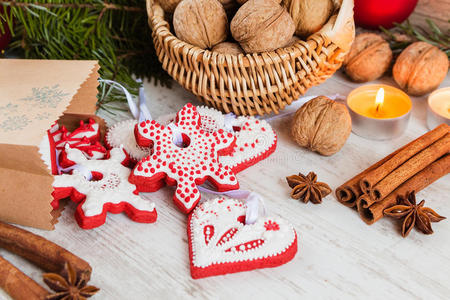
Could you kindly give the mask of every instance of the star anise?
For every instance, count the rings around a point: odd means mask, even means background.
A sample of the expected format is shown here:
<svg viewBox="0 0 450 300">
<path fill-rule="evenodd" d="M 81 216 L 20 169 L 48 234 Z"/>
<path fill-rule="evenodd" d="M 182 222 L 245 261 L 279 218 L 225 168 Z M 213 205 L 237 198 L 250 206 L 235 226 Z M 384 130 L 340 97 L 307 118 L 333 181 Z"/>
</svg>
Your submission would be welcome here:
<svg viewBox="0 0 450 300">
<path fill-rule="evenodd" d="M 399 196 L 397 200 L 398 204 L 384 210 L 384 214 L 391 217 L 398 219 L 403 219 L 402 228 L 401 232 L 403 237 L 406 237 L 410 232 L 414 226 L 420 231 L 425 234 L 432 234 L 433 232 L 431 222 L 438 222 L 445 219 L 445 217 L 439 215 L 433 210 L 427 207 L 424 207 L 425 200 L 423 200 L 418 204 L 416 204 L 416 199 L 414 190 L 406 194 L 406 196 Z"/>
<path fill-rule="evenodd" d="M 100 290 L 94 286 L 88 286 L 87 283 L 88 281 L 87 274 L 83 273 L 78 279 L 76 272 L 70 264 L 66 262 L 63 271 L 59 274 L 53 273 L 49 273 L 43 274 L 43 279 L 46 284 L 55 292 L 51 294 L 46 297 L 47 300 L 84 300 L 92 296 Z"/>
<path fill-rule="evenodd" d="M 318 204 L 322 202 L 322 198 L 326 196 L 331 193 L 331 188 L 325 183 L 321 182 L 317 182 L 317 175 L 313 172 L 309 172 L 306 176 L 300 173 L 297 175 L 293 175 L 286 177 L 288 184 L 292 189 L 291 194 L 292 199 L 302 200 L 305 204 L 309 201 L 315 204 Z"/>
</svg>

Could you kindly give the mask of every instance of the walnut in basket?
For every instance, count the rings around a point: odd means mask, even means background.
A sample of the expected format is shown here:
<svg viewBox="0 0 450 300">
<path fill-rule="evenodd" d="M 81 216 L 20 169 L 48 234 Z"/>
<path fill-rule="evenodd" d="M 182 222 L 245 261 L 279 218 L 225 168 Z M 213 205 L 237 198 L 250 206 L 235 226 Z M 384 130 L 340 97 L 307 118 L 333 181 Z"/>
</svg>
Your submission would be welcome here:
<svg viewBox="0 0 450 300">
<path fill-rule="evenodd" d="M 203 49 L 210 48 L 219 43 L 226 40 L 228 31 L 228 22 L 225 10 L 220 2 L 216 0 L 183 0 L 178 5 L 175 10 L 173 18 L 173 24 L 176 36 L 180 39 L 188 43 L 199 47 Z"/>
<path fill-rule="evenodd" d="M 333 0 L 283 0 L 283 4 L 286 8 L 291 16 L 296 26 L 295 34 L 302 37 L 307 37 L 316 32 L 320 30 L 324 24 L 328 21 L 334 10 L 334 4 Z"/>
<path fill-rule="evenodd" d="M 382 76 L 388 69 L 392 60 L 393 55 L 389 45 L 381 36 L 373 33 L 363 33 L 356 36 L 352 46 L 344 61 L 345 71 L 348 76 L 355 82 L 365 82 L 372 81 Z"/>
<path fill-rule="evenodd" d="M 239 45 L 240 44 L 229 42 L 222 42 L 213 47 L 211 51 L 216 52 L 224 54 L 230 54 L 234 55 L 245 54 L 245 53 Z"/>
<path fill-rule="evenodd" d="M 311 100 L 298 109 L 295 115 L 292 123 L 291 132 L 293 138 L 300 146 L 305 147 L 320 154 L 328 156 L 337 152 L 342 148 L 350 134 L 351 130 L 351 118 L 347 108 L 344 104 L 338 103 L 324 96 L 320 96 Z"/>
<path fill-rule="evenodd" d="M 441 82 L 445 79 L 449 66 L 449 62 L 446 54 L 438 48 L 425 42 L 415 42 L 402 51 L 393 67 L 393 76 L 398 85 L 409 94 L 417 96 L 423 95 L 437 88 Z"/>
<path fill-rule="evenodd" d="M 249 0 L 241 6 L 234 17 L 231 22 L 231 32 L 234 39 L 239 42 L 246 53 L 251 53 L 271 51 L 281 47 L 287 44 L 293 35 L 295 30 L 295 26 L 293 21 L 288 12 L 274 0 Z"/>
</svg>

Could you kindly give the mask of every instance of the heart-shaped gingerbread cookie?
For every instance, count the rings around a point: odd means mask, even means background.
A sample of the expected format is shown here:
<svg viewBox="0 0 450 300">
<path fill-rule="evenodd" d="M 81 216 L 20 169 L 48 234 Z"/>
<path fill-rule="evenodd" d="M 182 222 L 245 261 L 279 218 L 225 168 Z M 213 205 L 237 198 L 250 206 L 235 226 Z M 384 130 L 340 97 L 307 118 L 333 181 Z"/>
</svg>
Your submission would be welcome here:
<svg viewBox="0 0 450 300">
<path fill-rule="evenodd" d="M 286 221 L 278 217 L 260 217 L 254 224 L 248 225 L 244 224 L 246 209 L 246 205 L 240 200 L 225 198 L 217 198 L 199 204 L 190 216 L 188 223 L 188 237 L 191 272 L 191 276 L 195 279 L 262 268 L 279 266 L 293 259 L 297 251 L 297 236 L 293 227 Z"/>
</svg>

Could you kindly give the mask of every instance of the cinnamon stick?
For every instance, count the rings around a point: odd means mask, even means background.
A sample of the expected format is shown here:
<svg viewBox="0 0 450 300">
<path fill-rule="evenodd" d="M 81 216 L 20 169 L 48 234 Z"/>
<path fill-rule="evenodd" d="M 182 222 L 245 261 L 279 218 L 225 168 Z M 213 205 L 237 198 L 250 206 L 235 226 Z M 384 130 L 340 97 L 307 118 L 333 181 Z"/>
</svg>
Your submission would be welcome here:
<svg viewBox="0 0 450 300">
<path fill-rule="evenodd" d="M 413 176 L 402 184 L 394 191 L 381 201 L 377 202 L 370 206 L 366 207 L 358 202 L 358 211 L 362 219 L 369 225 L 374 223 L 383 217 L 383 211 L 387 208 L 397 204 L 397 197 L 400 195 L 404 195 L 408 192 L 413 191 L 417 192 L 423 189 L 432 183 L 450 172 L 450 154 L 446 154 L 441 158 L 434 162 L 424 169 Z"/>
<path fill-rule="evenodd" d="M 92 270 L 87 262 L 60 246 L 40 236 L 34 234 L 30 232 L 8 224 L 0 222 L 0 247 L 25 258 L 48 272 L 60 273 L 64 268 L 65 261 L 71 264 L 79 276 L 85 274 L 89 280 Z"/>
<path fill-rule="evenodd" d="M 386 162 L 412 143 L 412 142 L 400 148 L 384 158 L 374 164 L 361 173 L 352 178 L 342 185 L 337 188 L 335 192 L 337 198 L 339 202 L 348 207 L 352 208 L 357 206 L 357 200 L 363 193 L 361 189 L 360 184 L 361 179 L 365 177 L 368 173 L 384 164 Z"/>
<path fill-rule="evenodd" d="M 22 272 L 9 262 L 0 256 L 0 288 L 10 295 L 13 299 L 18 300 L 40 300 L 44 299 L 50 293 L 32 279 Z"/>
<path fill-rule="evenodd" d="M 372 201 L 379 201 L 383 199 L 404 182 L 419 172 L 444 155 L 450 152 L 450 132 L 443 137 L 412 157 L 393 171 L 374 186 L 373 190 L 376 198 L 371 197 Z"/>
<path fill-rule="evenodd" d="M 387 195 L 380 194 L 380 190 L 376 185 L 396 169 L 411 158 L 431 145 L 449 133 L 450 127 L 446 124 L 442 124 L 418 138 L 409 144 L 383 164 L 367 173 L 360 181 L 360 187 L 363 193 L 369 194 L 373 201 L 378 201 Z M 417 172 L 420 170 L 411 170 Z M 407 180 L 403 178 L 399 179 Z M 438 157 L 442 155 L 441 153 Z"/>
</svg>

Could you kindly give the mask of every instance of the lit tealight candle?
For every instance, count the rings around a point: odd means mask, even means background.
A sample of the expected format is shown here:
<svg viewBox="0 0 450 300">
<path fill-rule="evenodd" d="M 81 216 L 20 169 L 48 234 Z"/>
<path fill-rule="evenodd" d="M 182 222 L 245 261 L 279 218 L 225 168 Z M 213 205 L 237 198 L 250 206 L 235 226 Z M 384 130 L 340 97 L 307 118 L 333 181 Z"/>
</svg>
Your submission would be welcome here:
<svg viewBox="0 0 450 300">
<path fill-rule="evenodd" d="M 347 98 L 347 105 L 349 108 L 352 119 L 352 124 L 353 132 L 361 136 L 372 139 L 381 140 L 394 138 L 404 132 L 409 120 L 412 103 L 407 94 L 400 90 L 391 86 L 381 85 L 370 85 L 362 86 L 352 91 Z"/>
<path fill-rule="evenodd" d="M 437 90 L 431 94 L 428 99 L 428 104 L 427 123 L 430 130 L 443 123 L 450 124 L 450 87 Z"/>
</svg>

